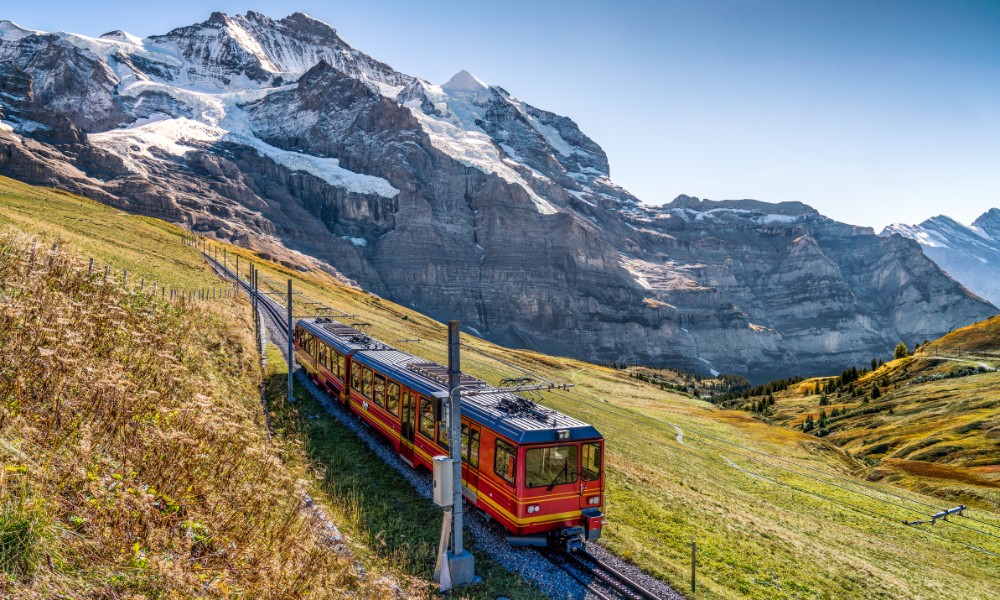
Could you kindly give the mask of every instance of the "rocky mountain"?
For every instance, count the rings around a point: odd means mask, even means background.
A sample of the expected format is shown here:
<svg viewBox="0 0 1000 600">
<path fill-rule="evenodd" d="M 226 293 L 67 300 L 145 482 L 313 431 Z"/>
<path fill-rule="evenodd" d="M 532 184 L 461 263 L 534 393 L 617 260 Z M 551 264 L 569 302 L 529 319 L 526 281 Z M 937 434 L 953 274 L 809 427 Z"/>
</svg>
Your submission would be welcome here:
<svg viewBox="0 0 1000 600">
<path fill-rule="evenodd" d="M 743 373 L 757 380 L 798 372 L 823 372 L 888 353 L 899 339 L 922 340 L 991 315 L 997 310 L 946 276 L 913 241 L 831 221 L 802 203 L 714 202 L 682 197 L 663 207 L 649 207 L 610 180 L 607 155 L 571 119 L 536 108 L 462 70 L 442 86 L 403 74 L 351 47 L 327 24 L 298 13 L 278 21 L 252 12 L 234 17 L 215 13 L 205 22 L 143 39 L 116 30 L 98 38 L 29 30 L 0 21 L 0 173 L 32 183 L 68 189 L 125 209 L 172 220 L 202 232 L 289 258 L 307 254 L 372 291 L 440 318 L 459 318 L 472 331 L 498 342 L 601 361 L 633 361 L 695 370 Z"/>
<path fill-rule="evenodd" d="M 961 224 L 946 216 L 936 216 L 916 225 L 894 224 L 885 228 L 880 235 L 886 236 L 896 234 L 915 240 L 921 245 L 925 254 L 933 260 L 945 271 L 972 291 L 996 305 L 1000 305 L 1000 209 L 992 208 L 975 220 L 971 227 Z"/>
</svg>

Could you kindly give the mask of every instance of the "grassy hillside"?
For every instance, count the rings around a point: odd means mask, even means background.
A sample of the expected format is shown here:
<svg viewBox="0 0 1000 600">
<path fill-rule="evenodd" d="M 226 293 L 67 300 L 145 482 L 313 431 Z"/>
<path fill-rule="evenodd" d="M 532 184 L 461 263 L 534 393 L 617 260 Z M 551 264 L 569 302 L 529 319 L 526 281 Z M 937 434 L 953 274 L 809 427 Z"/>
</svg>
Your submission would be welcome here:
<svg viewBox="0 0 1000 600">
<path fill-rule="evenodd" d="M 287 595 L 331 596 L 348 589 L 383 594 L 388 587 L 361 578 L 349 559 L 331 551 L 316 515 L 302 510 L 304 469 L 286 466 L 278 446 L 268 437 L 259 408 L 259 367 L 246 326 L 246 304 L 230 303 L 184 308 L 88 275 L 82 262 L 67 255 L 31 262 L 30 238 L 8 231 L 0 235 L 0 461 L 0 593 L 18 597 L 279 597 Z"/>
<path fill-rule="evenodd" d="M 823 437 L 874 468 L 870 477 L 899 482 L 915 488 L 934 492 L 941 497 L 980 506 L 1000 507 L 1000 371 L 1000 316 L 955 331 L 924 346 L 911 356 L 895 360 L 861 376 L 853 385 L 854 392 L 843 390 L 826 394 L 826 405 L 821 405 L 822 395 L 815 393 L 817 384 L 824 388 L 828 379 L 811 379 L 775 395 L 775 404 L 769 411 L 773 421 L 797 428 L 810 416 L 817 423 L 823 410 L 827 416 Z"/>
<path fill-rule="evenodd" d="M 991 588 L 1000 584 L 1000 567 L 993 557 L 968 546 L 999 551 L 994 538 L 947 524 L 929 532 L 902 525 L 902 521 L 920 518 L 921 512 L 951 506 L 950 501 L 919 495 L 897 487 L 865 481 L 870 472 L 865 463 L 812 436 L 763 423 L 742 411 L 725 411 L 684 394 L 671 393 L 618 370 L 528 351 L 500 349 L 469 335 L 463 343 L 543 377 L 577 383 L 571 394 L 546 393 L 543 403 L 596 424 L 609 439 L 609 523 L 604 544 L 682 590 L 688 587 L 690 541 L 699 543 L 699 596 L 733 598 L 818 597 L 989 597 Z M 302 295 L 295 298 L 295 314 L 315 314 L 317 300 L 344 312 L 343 321 L 369 324 L 371 333 L 404 349 L 443 363 L 446 359 L 443 325 L 415 312 L 356 289 L 343 287 L 324 272 L 303 273 L 257 259 L 266 289 L 281 293 L 289 277 Z M 491 381 L 520 373 L 510 367 L 466 348 L 462 368 Z M 989 522 L 981 527 L 1000 527 L 998 516 L 979 505 L 974 517 Z M 227 254 L 240 253 L 243 267 L 254 254 L 227 246 Z"/>
<path fill-rule="evenodd" d="M 698 597 L 725 598 L 871 597 L 876 598 L 988 598 L 1000 584 L 1000 562 L 976 547 L 1000 553 L 995 539 L 949 523 L 920 529 L 901 524 L 919 517 L 909 509 L 927 504 L 944 508 L 949 502 L 880 482 L 864 482 L 870 471 L 868 465 L 825 441 L 789 428 L 764 424 L 744 411 L 726 411 L 686 395 L 672 393 L 618 371 L 570 359 L 500 349 L 467 335 L 464 343 L 545 378 L 575 382 L 573 392 L 545 394 L 543 403 L 593 423 L 608 437 L 608 523 L 604 544 L 682 590 L 689 589 L 690 541 L 698 542 Z M 250 252 L 227 246 L 229 257 L 239 251 L 244 269 L 252 257 L 278 290 L 292 277 L 296 289 L 306 294 L 295 299 L 295 314 L 314 313 L 308 298 L 320 300 L 352 316 L 341 317 L 348 322 L 370 323 L 372 333 L 397 346 L 437 361 L 445 361 L 445 328 L 416 312 L 344 285 L 324 272 L 300 272 L 254 257 Z M 301 413 L 277 417 L 275 422 L 289 424 L 311 454 L 305 463 L 330 475 L 350 471 L 341 458 L 325 453 L 331 433 L 314 428 L 313 408 L 303 403 Z M 465 348 L 464 369 L 492 381 L 518 373 L 510 366 Z M 411 539 L 389 534 L 380 539 L 377 560 L 411 553 Z M 45 203 L 65 200 L 39 192 L 41 199 L 20 198 L 16 203 L 26 215 L 43 215 Z M 981 504 L 971 513 L 979 529 L 998 531 L 1000 517 Z M 378 539 L 378 528 L 362 518 L 361 538 Z M 77 222 L 68 216 L 51 227 L 69 229 Z M 419 516 L 424 508 L 402 507 L 398 512 Z M 177 250 L 177 238 L 164 240 L 180 255 L 191 249 Z M 6 219 L 9 196 L 0 196 Z M 87 202 L 74 199 L 87 211 L 108 210 L 83 206 Z M 203 272 L 194 267 L 191 276 L 196 282 Z M 326 490 L 337 490 L 337 483 L 323 482 Z"/>
</svg>

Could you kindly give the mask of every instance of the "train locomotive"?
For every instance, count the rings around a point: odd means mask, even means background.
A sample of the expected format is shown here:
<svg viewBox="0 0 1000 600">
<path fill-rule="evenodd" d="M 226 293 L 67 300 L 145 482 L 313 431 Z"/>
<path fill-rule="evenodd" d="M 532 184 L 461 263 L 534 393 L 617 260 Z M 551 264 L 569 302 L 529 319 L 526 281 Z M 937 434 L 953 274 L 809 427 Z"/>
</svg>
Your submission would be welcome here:
<svg viewBox="0 0 1000 600">
<path fill-rule="evenodd" d="M 462 488 L 465 500 L 505 527 L 510 544 L 550 547 L 571 550 L 600 537 L 604 523 L 604 439 L 593 426 L 537 404 L 522 395 L 494 387 L 481 380 L 463 373 L 460 380 L 464 390 L 476 392 L 461 399 Z M 296 360 L 316 384 L 390 440 L 400 457 L 414 468 L 433 469 L 433 457 L 450 454 L 447 435 L 449 402 L 447 368 L 389 346 L 352 327 L 327 317 L 316 317 L 297 320 L 294 335 Z"/>
</svg>

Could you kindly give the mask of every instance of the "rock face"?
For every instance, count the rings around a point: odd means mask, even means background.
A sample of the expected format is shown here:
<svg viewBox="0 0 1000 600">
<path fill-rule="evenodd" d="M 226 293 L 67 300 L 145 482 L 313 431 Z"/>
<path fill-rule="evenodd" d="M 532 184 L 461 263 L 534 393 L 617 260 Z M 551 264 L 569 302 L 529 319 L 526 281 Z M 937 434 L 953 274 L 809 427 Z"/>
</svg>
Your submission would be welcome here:
<svg viewBox="0 0 1000 600">
<path fill-rule="evenodd" d="M 946 216 L 936 216 L 918 225 L 893 224 L 884 229 L 881 235 L 886 236 L 896 234 L 915 240 L 922 246 L 924 253 L 932 259 L 945 271 L 972 291 L 996 305 L 1000 305 L 1000 209 L 992 208 L 981 216 L 970 226 L 965 226 Z"/>
<path fill-rule="evenodd" d="M 890 352 L 895 342 L 927 339 L 994 313 L 996 309 L 951 280 L 910 241 L 831 221 L 804 204 L 701 200 L 683 196 L 663 207 L 648 207 L 610 180 L 607 155 L 569 119 L 534 107 L 463 71 L 441 86 L 405 75 L 349 46 L 330 26 L 299 13 L 277 21 L 255 13 L 233 16 L 215 13 L 205 22 L 142 40 L 118 30 L 98 38 L 36 32 L 0 21 L 0 173 L 29 182 L 65 188 L 126 209 L 176 221 L 199 231 L 250 246 L 295 250 L 320 260 L 372 291 L 440 318 L 460 318 L 470 330 L 498 342 L 601 361 L 633 361 L 695 370 L 742 373 L 756 380 L 802 372 L 824 372 Z"/>
</svg>

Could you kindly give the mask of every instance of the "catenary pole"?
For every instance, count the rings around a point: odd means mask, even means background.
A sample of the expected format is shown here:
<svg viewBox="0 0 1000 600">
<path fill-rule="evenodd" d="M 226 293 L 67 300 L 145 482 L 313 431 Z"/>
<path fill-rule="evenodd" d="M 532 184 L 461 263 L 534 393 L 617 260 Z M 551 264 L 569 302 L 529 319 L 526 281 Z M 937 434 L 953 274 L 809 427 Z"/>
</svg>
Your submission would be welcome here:
<svg viewBox="0 0 1000 600">
<path fill-rule="evenodd" d="M 293 300 L 292 279 L 288 279 L 287 286 L 287 345 L 288 377 L 288 402 L 294 402 L 293 389 L 293 366 L 294 354 L 293 331 L 293 309 L 292 302 Z"/>
<path fill-rule="evenodd" d="M 463 547 L 463 525 L 461 439 L 461 405 L 460 324 L 456 319 L 448 322 L 449 420 L 450 455 L 453 471 L 453 504 L 451 512 L 452 516 L 452 551 L 448 557 L 452 584 L 456 586 L 469 584 L 475 582 L 474 557 Z"/>
</svg>

